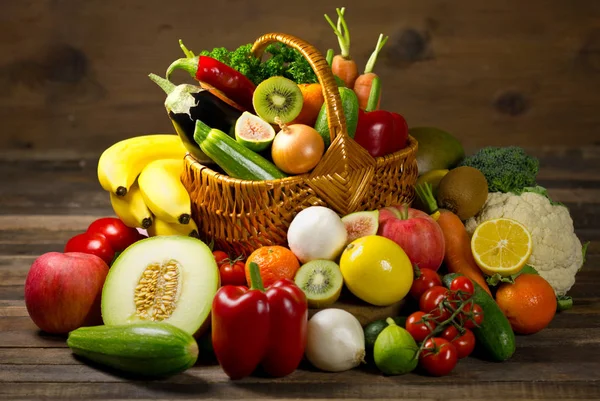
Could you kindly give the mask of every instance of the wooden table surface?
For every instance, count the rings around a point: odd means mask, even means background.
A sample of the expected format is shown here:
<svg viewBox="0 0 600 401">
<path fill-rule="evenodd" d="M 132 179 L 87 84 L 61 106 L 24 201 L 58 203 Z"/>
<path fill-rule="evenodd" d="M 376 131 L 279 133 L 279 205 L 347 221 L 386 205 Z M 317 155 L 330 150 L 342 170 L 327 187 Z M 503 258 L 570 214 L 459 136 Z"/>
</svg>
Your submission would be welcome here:
<svg viewBox="0 0 600 401">
<path fill-rule="evenodd" d="M 404 376 L 386 377 L 364 369 L 335 374 L 323 373 L 304 367 L 288 377 L 276 380 L 252 377 L 235 383 L 230 382 L 217 365 L 201 364 L 184 373 L 165 380 L 149 381 L 133 380 L 82 363 L 74 358 L 63 339 L 40 333 L 29 318 L 24 304 L 23 284 L 30 265 L 37 256 L 47 251 L 61 251 L 67 239 L 87 226 L 94 218 L 113 214 L 107 196 L 96 181 L 96 158 L 80 159 L 76 157 L 8 152 L 0 155 L 0 400 L 81 399 L 161 399 L 228 398 L 250 399 L 267 398 L 350 398 L 373 399 L 381 398 L 432 399 L 600 399 L 600 200 L 600 147 L 580 149 L 530 150 L 541 159 L 540 184 L 548 187 L 552 196 L 570 208 L 580 239 L 590 242 L 587 264 L 577 277 L 577 282 L 571 291 L 575 305 L 573 309 L 557 315 L 550 327 L 535 335 L 517 337 L 517 353 L 506 363 L 493 363 L 473 358 L 461 361 L 450 377 L 434 378 L 413 373 Z"/>
</svg>

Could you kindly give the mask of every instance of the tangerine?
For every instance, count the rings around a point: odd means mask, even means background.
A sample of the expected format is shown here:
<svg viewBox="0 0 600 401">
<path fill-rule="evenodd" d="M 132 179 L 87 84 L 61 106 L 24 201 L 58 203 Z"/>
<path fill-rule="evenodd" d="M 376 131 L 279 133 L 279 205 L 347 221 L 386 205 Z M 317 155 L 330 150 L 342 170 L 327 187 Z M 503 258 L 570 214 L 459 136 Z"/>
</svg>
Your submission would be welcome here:
<svg viewBox="0 0 600 401">
<path fill-rule="evenodd" d="M 300 114 L 289 124 L 304 124 L 313 127 L 315 124 L 322 106 L 324 102 L 324 98 L 322 88 L 319 83 L 314 83 L 312 84 L 300 84 L 298 85 L 303 96 L 303 105 Z"/>
<path fill-rule="evenodd" d="M 496 301 L 499 307 L 508 319 L 514 331 L 520 334 L 532 334 L 538 332 L 548 326 L 555 315 L 556 311 L 556 298 L 554 290 L 548 282 L 541 276 L 534 274 L 521 274 L 515 280 L 514 284 L 506 283 L 502 284 L 498 289 L 496 295 Z"/>
<path fill-rule="evenodd" d="M 260 274 L 265 288 L 271 285 L 277 280 L 286 278 L 292 280 L 300 267 L 300 263 L 292 251 L 287 248 L 282 246 L 275 245 L 273 246 L 263 246 L 253 251 L 247 259 L 245 266 L 245 271 L 247 282 L 251 284 L 249 264 L 252 262 L 256 263 L 259 267 Z"/>
</svg>

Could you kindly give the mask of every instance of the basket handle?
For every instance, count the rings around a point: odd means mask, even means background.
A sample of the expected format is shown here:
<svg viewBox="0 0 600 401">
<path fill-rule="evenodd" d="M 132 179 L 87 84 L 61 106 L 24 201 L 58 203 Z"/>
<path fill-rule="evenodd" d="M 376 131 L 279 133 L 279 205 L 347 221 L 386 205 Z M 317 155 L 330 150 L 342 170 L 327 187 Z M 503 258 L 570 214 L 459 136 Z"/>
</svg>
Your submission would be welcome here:
<svg viewBox="0 0 600 401">
<path fill-rule="evenodd" d="M 279 42 L 291 47 L 299 51 L 309 63 L 316 75 L 318 80 L 321 85 L 324 97 L 324 103 L 326 107 L 331 143 L 339 135 L 343 135 L 347 137 L 347 130 L 345 117 L 337 84 L 330 67 L 321 53 L 313 46 L 307 42 L 291 35 L 280 33 L 269 33 L 259 37 L 254 43 L 251 51 L 256 57 L 260 59 L 266 47 L 271 43 Z"/>
</svg>

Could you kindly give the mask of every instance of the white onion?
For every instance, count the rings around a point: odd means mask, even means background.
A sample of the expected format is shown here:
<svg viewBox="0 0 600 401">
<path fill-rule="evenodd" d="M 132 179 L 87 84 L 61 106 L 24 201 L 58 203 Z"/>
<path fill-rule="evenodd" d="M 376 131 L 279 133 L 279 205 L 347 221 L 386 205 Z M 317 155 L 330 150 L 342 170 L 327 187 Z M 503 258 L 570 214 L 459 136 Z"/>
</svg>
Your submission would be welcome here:
<svg viewBox="0 0 600 401">
<path fill-rule="evenodd" d="M 306 358 L 316 367 L 324 371 L 339 372 L 354 368 L 364 361 L 365 353 L 365 345 L 363 328 L 358 320 L 350 313 L 342 309 L 330 308 L 318 312 L 308 321 L 307 335 Z"/>
</svg>

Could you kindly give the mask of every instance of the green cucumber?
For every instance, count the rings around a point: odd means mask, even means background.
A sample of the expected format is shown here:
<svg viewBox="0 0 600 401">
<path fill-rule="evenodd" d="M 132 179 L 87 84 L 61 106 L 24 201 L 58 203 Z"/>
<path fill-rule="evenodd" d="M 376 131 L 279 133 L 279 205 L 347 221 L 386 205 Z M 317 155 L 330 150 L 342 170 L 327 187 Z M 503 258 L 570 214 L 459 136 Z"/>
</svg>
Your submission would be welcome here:
<svg viewBox="0 0 600 401">
<path fill-rule="evenodd" d="M 273 180 L 287 177 L 284 173 L 277 168 L 273 163 L 239 143 L 228 135 L 221 131 L 216 129 L 212 129 L 201 121 L 197 120 L 194 135 L 194 139 L 198 144 L 203 152 L 207 155 L 231 177 L 246 180 Z"/>
<path fill-rule="evenodd" d="M 182 372 L 195 364 L 199 353 L 196 341 L 190 334 L 168 323 L 153 322 L 125 325 L 82 327 L 69 333 L 67 344 L 73 353 L 89 360 L 124 372 L 147 376 L 162 377 Z"/>
<path fill-rule="evenodd" d="M 359 105 L 356 93 L 351 89 L 343 87 L 339 87 L 340 96 L 346 122 L 347 132 L 350 137 L 353 139 L 357 128 L 358 121 Z M 324 103 L 319 113 L 314 127 L 324 139 L 326 149 L 330 146 L 330 132 L 327 119 L 326 105 Z"/>
<path fill-rule="evenodd" d="M 472 329 L 477 341 L 477 346 L 481 346 L 487 355 L 494 361 L 504 361 L 510 358 L 514 354 L 516 347 L 515 336 L 509 321 L 500 309 L 494 299 L 476 282 L 472 281 L 474 286 L 474 292 L 473 299 L 476 304 L 480 305 L 483 310 L 484 318 L 480 326 Z M 444 276 L 442 282 L 449 288 L 452 280 L 461 274 L 452 273 Z"/>
</svg>

